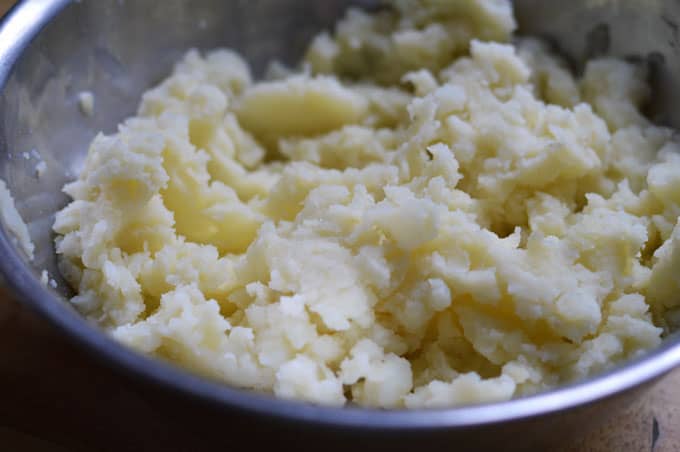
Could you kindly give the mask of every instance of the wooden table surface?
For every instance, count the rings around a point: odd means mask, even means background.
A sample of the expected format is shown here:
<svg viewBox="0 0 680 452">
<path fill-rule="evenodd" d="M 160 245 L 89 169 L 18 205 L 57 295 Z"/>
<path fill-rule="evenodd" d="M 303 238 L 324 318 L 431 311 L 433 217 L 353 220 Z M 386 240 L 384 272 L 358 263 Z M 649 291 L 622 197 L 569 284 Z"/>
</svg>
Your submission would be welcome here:
<svg viewBox="0 0 680 452">
<path fill-rule="evenodd" d="M 127 386 L 123 380 L 66 341 L 44 321 L 12 301 L 0 289 L 0 451 L 13 451 L 132 450 L 131 443 L 125 440 L 146 434 L 155 428 L 163 429 L 162 421 L 152 422 L 159 417 L 141 396 Z M 663 452 L 680 451 L 680 369 L 663 379 L 646 397 L 642 404 L 627 412 L 617 413 L 609 423 L 565 446 L 564 451 L 650 451 Z M 173 432 L 164 432 L 167 440 L 162 444 L 165 450 L 172 450 Z M 14 0 L 0 0 L 0 14 L 12 4 Z"/>
</svg>

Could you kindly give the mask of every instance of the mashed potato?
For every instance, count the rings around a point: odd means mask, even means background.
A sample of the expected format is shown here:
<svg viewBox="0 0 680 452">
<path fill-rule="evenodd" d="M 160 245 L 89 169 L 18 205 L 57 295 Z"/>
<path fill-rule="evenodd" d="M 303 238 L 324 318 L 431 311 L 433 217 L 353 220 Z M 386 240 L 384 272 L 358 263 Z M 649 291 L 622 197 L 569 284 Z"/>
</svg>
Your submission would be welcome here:
<svg viewBox="0 0 680 452">
<path fill-rule="evenodd" d="M 33 260 L 35 247 L 30 237 L 28 228 L 16 208 L 13 198 L 4 181 L 0 179 L 0 219 L 12 235 L 15 242 L 23 251 L 29 260 Z"/>
<path fill-rule="evenodd" d="M 393 0 L 392 8 L 373 15 L 351 9 L 332 34 L 320 34 L 310 45 L 302 71 L 255 83 L 246 62 L 233 51 L 188 52 L 168 79 L 144 95 L 137 115 L 123 123 L 116 134 L 94 138 L 81 177 L 64 188 L 74 201 L 58 214 L 54 227 L 62 272 L 79 293 L 71 300 L 78 309 L 128 346 L 231 384 L 322 404 L 422 408 L 507 400 L 594 374 L 659 345 L 663 332 L 680 322 L 680 146 L 670 130 L 653 125 L 639 112 L 649 93 L 643 70 L 614 58 L 590 61 L 579 80 L 538 40 L 511 40 L 515 25 L 509 1 Z"/>
</svg>

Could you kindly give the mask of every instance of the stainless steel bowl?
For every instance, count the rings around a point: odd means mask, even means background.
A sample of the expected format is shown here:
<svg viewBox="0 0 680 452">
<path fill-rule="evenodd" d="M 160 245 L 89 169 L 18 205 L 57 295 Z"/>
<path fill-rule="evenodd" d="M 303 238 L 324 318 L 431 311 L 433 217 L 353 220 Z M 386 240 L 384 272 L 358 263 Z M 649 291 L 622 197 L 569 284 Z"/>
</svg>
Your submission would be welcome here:
<svg viewBox="0 0 680 452">
<path fill-rule="evenodd" d="M 59 188 L 79 171 L 90 139 L 100 130 L 111 132 L 122 119 L 134 112 L 141 93 L 168 73 L 173 62 L 189 47 L 206 48 L 229 46 L 242 52 L 260 73 L 271 58 L 295 62 L 310 37 L 321 28 L 329 28 L 349 4 L 375 8 L 375 1 L 307 0 L 23 0 L 5 18 L 0 28 L 0 177 L 8 183 L 37 246 L 36 261 L 28 263 L 3 228 L 0 232 L 0 272 L 14 297 L 37 311 L 80 345 L 145 387 L 152 398 L 185 419 L 200 417 L 206 436 L 231 442 L 224 428 L 257 433 L 250 439 L 270 439 L 274 433 L 284 441 L 312 444 L 323 439 L 336 445 L 406 448 L 417 445 L 469 448 L 541 448 L 558 443 L 567 435 L 583 431 L 631 402 L 656 379 L 680 364 L 680 337 L 671 335 L 659 348 L 604 375 L 538 395 L 502 403 L 443 410 L 413 411 L 381 411 L 355 408 L 335 409 L 278 400 L 205 380 L 122 347 L 80 317 L 66 302 L 69 292 L 66 283 L 57 276 L 51 230 L 54 213 L 68 202 Z M 542 35 L 551 40 L 572 62 L 576 71 L 585 58 L 603 54 L 637 58 L 649 64 L 656 95 L 649 112 L 658 120 L 680 127 L 680 2 L 673 0 L 587 0 L 579 1 L 519 0 L 515 2 L 522 33 Z M 85 89 L 96 94 L 96 113 L 85 118 L 78 109 L 77 94 Z M 55 291 L 39 284 L 39 272 L 46 267 L 59 283 Z M 34 149 L 49 166 L 44 176 L 36 180 Z"/>
</svg>

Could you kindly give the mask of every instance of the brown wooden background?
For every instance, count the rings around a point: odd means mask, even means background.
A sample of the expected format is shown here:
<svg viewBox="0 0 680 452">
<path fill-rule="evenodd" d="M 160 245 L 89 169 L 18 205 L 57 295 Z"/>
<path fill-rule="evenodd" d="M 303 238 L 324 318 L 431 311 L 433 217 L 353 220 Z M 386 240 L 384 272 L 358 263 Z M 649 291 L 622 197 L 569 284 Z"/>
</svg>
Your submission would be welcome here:
<svg viewBox="0 0 680 452">
<path fill-rule="evenodd" d="M 164 430 L 163 420 L 153 408 L 121 378 L 68 343 L 46 323 L 11 300 L 0 289 L 0 451 L 20 451 L 133 450 L 139 443 L 134 439 L 162 431 L 166 440 L 157 443 L 164 450 L 173 450 L 174 434 L 179 445 L 182 433 Z M 572 444 L 565 445 L 564 451 L 652 451 L 663 452 L 680 451 L 680 369 L 660 382 L 646 397 L 641 406 L 618 414 L 604 427 L 574 439 Z M 652 444 L 654 418 L 659 425 L 659 436 L 653 449 Z M 0 0 L 1 15 L 15 0 Z"/>
</svg>

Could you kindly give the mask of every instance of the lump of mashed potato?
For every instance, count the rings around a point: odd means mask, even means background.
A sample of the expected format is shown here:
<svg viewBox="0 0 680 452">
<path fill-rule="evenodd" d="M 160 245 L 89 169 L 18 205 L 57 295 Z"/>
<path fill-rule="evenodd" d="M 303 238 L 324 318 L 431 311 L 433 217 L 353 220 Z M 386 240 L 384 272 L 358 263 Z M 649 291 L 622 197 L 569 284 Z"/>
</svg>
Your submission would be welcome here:
<svg viewBox="0 0 680 452">
<path fill-rule="evenodd" d="M 422 408 L 507 400 L 594 374 L 659 345 L 663 333 L 680 321 L 680 225 L 680 146 L 669 129 L 652 125 L 639 111 L 649 92 L 641 69 L 614 58 L 591 61 L 577 80 L 541 41 L 523 39 L 509 45 L 515 25 L 509 1 L 393 0 L 392 8 L 373 15 L 351 9 L 333 34 L 321 34 L 310 44 L 304 71 L 254 83 L 248 66 L 234 51 L 189 52 L 165 81 L 145 94 L 137 115 L 123 123 L 116 134 L 94 138 L 81 176 L 64 188 L 74 201 L 58 214 L 54 226 L 62 273 L 78 291 L 72 304 L 126 345 L 231 384 L 322 404 Z"/>
<path fill-rule="evenodd" d="M 31 261 L 34 257 L 35 247 L 29 234 L 28 228 L 16 208 L 13 198 L 4 181 L 0 179 L 0 220 L 4 223 L 16 242 Z"/>
</svg>

